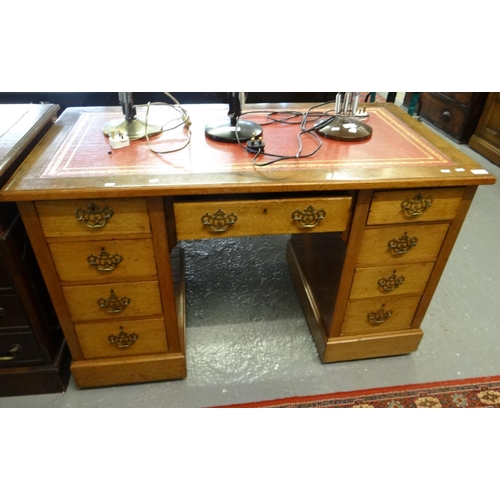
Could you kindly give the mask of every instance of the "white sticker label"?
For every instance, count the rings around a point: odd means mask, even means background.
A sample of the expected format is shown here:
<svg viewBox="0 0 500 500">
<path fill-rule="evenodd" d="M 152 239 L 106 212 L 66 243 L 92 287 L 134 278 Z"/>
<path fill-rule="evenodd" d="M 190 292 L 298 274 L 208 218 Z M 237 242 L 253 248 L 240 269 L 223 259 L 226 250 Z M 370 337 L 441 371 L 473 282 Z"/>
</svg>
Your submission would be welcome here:
<svg viewBox="0 0 500 500">
<path fill-rule="evenodd" d="M 455 171 L 458 172 L 463 172 L 466 170 L 463 168 L 456 168 Z"/>
<path fill-rule="evenodd" d="M 475 169 L 470 171 L 475 175 L 484 174 L 488 174 L 489 172 L 487 170 L 483 169 Z"/>
<path fill-rule="evenodd" d="M 449 173 L 452 171 L 448 169 L 441 169 L 441 172 L 444 173 Z"/>
<path fill-rule="evenodd" d="M 107 187 L 114 187 L 115 185 L 115 183 L 105 183 L 104 186 Z"/>
<path fill-rule="evenodd" d="M 159 181 L 159 179 L 151 179 L 150 178 L 149 183 L 158 183 Z"/>
</svg>

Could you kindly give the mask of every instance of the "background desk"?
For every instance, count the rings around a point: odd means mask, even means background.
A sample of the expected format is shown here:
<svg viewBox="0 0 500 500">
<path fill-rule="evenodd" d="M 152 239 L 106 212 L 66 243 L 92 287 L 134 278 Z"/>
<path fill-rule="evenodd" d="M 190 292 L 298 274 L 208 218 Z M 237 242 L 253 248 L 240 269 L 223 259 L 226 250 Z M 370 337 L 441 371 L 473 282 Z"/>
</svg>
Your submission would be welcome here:
<svg viewBox="0 0 500 500">
<path fill-rule="evenodd" d="M 0 396 L 8 396 L 58 392 L 65 390 L 69 377 L 70 356 L 56 316 L 16 206 L 13 202 L 0 204 Z M 53 124 L 59 107 L 55 105 L 0 105 L 0 187 L 4 185 Z"/>
<path fill-rule="evenodd" d="M 125 149 L 111 151 L 101 131 L 102 124 L 121 113 L 118 108 L 70 108 L 63 113 L 44 142 L 26 162 L 2 192 L 2 200 L 17 201 L 73 357 L 72 372 L 79 387 L 86 387 L 186 377 L 184 346 L 184 294 L 182 256 L 177 242 L 184 239 L 267 234 L 291 234 L 287 257 L 321 360 L 328 362 L 402 354 L 416 350 L 422 336 L 421 323 L 478 185 L 495 183 L 493 176 L 392 104 L 369 107 L 374 136 L 364 143 L 350 144 L 325 140 L 320 152 L 306 159 L 292 159 L 266 167 L 254 166 L 251 155 L 238 146 L 206 141 L 203 130 L 206 123 L 225 116 L 226 107 L 194 106 L 189 108 L 193 123 L 191 145 L 180 153 L 158 156 L 149 151 L 143 140 Z M 297 128 L 276 124 L 265 129 L 266 151 L 293 154 L 297 147 Z M 98 212 L 110 217 L 102 227 L 88 227 L 74 215 L 94 218 Z M 303 228 L 293 216 L 305 212 L 321 219 L 316 226 Z M 202 222 L 227 218 L 228 231 L 212 233 Z M 424 199 L 432 203 L 421 215 L 408 215 L 401 207 L 422 204 Z M 112 271 L 101 272 L 88 262 L 111 261 Z M 157 149 L 170 147 L 184 139 L 180 137 L 154 143 Z M 314 146 L 304 139 L 304 153 Z M 402 247 L 409 252 L 396 254 L 393 249 Z"/>
</svg>

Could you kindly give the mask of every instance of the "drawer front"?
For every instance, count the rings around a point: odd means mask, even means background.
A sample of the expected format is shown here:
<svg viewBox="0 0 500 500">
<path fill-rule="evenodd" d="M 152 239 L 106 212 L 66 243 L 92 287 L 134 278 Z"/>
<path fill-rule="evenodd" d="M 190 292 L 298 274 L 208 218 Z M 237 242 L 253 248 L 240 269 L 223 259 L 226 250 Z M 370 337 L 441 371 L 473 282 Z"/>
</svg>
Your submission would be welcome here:
<svg viewBox="0 0 500 500">
<path fill-rule="evenodd" d="M 138 320 L 114 321 L 95 323 L 76 324 L 75 328 L 85 358 L 90 359 L 94 358 L 127 356 L 165 352 L 168 350 L 165 327 L 163 319 L 151 319 L 147 320 Z"/>
<path fill-rule="evenodd" d="M 447 132 L 451 135 L 456 137 L 459 136 L 465 124 L 467 117 L 466 111 L 457 105 L 454 104 L 427 93 L 422 93 L 422 106 L 421 115 L 430 121 L 435 125 Z"/>
<path fill-rule="evenodd" d="M 71 243 L 55 243 L 49 245 L 55 265 L 61 281 L 70 281 L 91 280 L 111 282 L 125 278 L 156 277 L 156 266 L 153 247 L 151 239 L 133 239 L 131 240 L 117 240 Z"/>
<path fill-rule="evenodd" d="M 341 336 L 376 333 L 392 331 L 409 328 L 413 319 L 417 307 L 420 301 L 420 296 L 413 296 L 411 297 L 391 297 L 372 299 L 349 301 L 343 323 Z"/>
<path fill-rule="evenodd" d="M 424 291 L 431 272 L 434 266 L 433 262 L 405 265 L 361 268 L 356 269 L 350 295 L 350 299 L 360 299 L 372 297 L 382 297 L 405 294 L 410 295 L 421 295 Z"/>
<path fill-rule="evenodd" d="M 174 207 L 177 235 L 178 240 L 195 239 L 218 237 L 253 236 L 269 234 L 291 234 L 305 232 L 340 232 L 346 229 L 349 221 L 352 201 L 351 197 L 331 198 L 238 201 L 198 202 L 175 203 Z"/>
<path fill-rule="evenodd" d="M 2 256 L 0 252 L 0 292 L 4 291 L 11 290 L 13 289 L 13 285 L 10 278 L 9 273 L 8 273 L 6 264 L 5 264 Z M 1 247 L 1 242 L 0 245 Z"/>
<path fill-rule="evenodd" d="M 29 322 L 22 304 L 18 296 L 16 295 L 11 295 L 7 296 L 0 296 L 0 333 L 3 329 L 17 327 L 25 328 L 29 326 Z"/>
<path fill-rule="evenodd" d="M 385 264 L 392 266 L 405 263 L 429 261 L 436 260 L 449 226 L 448 224 L 431 224 L 427 225 L 412 225 L 365 229 L 358 259 L 358 266 L 374 264 Z"/>
<path fill-rule="evenodd" d="M 137 199 L 100 199 L 92 200 L 48 201 L 36 202 L 36 207 L 43 230 L 46 237 L 96 236 L 100 237 L 105 236 L 139 234 L 151 234 L 147 202 L 145 198 Z"/>
<path fill-rule="evenodd" d="M 43 355 L 37 342 L 32 332 L 20 332 L 22 333 L 0 334 L 0 368 L 6 368 L 10 366 L 14 366 L 28 362 L 38 362 L 43 361 Z"/>
<path fill-rule="evenodd" d="M 441 92 L 439 93 L 467 107 L 471 104 L 474 96 L 474 92 Z"/>
<path fill-rule="evenodd" d="M 385 191 L 375 192 L 373 196 L 367 224 L 374 225 L 428 221 L 437 221 L 452 220 L 456 215 L 465 191 L 465 188 L 446 188 L 442 189 L 403 190 L 395 191 Z"/>
<path fill-rule="evenodd" d="M 152 281 L 150 282 L 114 283 L 103 285 L 91 285 L 62 287 L 73 321 L 98 321 L 112 319 L 163 315 L 158 282 Z"/>
</svg>

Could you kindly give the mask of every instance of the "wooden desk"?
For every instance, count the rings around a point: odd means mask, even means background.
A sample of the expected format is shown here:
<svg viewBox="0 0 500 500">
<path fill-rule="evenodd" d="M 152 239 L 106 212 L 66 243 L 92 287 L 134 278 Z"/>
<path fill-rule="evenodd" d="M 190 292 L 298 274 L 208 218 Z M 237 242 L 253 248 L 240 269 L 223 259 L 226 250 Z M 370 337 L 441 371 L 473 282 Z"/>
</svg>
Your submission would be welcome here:
<svg viewBox="0 0 500 500">
<path fill-rule="evenodd" d="M 0 396 L 12 396 L 43 393 L 64 392 L 69 378 L 70 355 L 47 291 L 15 203 L 0 203 Z M 0 188 L 4 185 L 46 133 L 56 119 L 59 105 L 20 105 L 0 105 Z"/>
<path fill-rule="evenodd" d="M 72 372 L 79 388 L 186 377 L 183 266 L 179 240 L 266 234 L 291 234 L 287 257 L 321 359 L 323 363 L 411 353 L 417 349 L 422 336 L 421 323 L 478 185 L 495 183 L 495 177 L 391 103 L 369 107 L 373 138 L 361 143 L 340 143 L 324 139 L 322 148 L 310 158 L 286 160 L 263 168 L 252 164 L 253 155 L 236 144 L 217 143 L 204 138 L 204 125 L 226 115 L 226 107 L 196 105 L 188 108 L 193 122 L 191 145 L 178 153 L 156 156 L 142 139 L 127 148 L 111 150 L 100 129 L 105 122 L 120 115 L 119 108 L 74 108 L 65 110 L 46 138 L 1 193 L 3 201 L 17 201 L 73 357 Z M 274 124 L 263 128 L 266 152 L 293 156 L 297 150 L 297 126 Z M 182 134 L 151 142 L 158 151 L 179 146 L 186 137 Z M 303 137 L 303 155 L 315 147 L 314 140 Z M 264 114 L 252 118 L 262 123 Z M 273 109 L 290 109 L 284 105 Z"/>
</svg>

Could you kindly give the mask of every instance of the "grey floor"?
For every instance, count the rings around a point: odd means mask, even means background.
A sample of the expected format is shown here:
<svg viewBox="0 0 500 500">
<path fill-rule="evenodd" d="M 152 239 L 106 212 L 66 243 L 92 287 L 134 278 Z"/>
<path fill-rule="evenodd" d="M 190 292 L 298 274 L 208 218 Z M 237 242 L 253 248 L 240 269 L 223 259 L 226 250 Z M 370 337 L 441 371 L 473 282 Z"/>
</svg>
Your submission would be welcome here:
<svg viewBox="0 0 500 500">
<path fill-rule="evenodd" d="M 286 237 L 245 238 L 186 243 L 187 289 L 187 354 L 188 376 L 185 380 L 105 388 L 79 390 L 71 379 L 67 391 L 62 394 L 0 398 L 0 407 L 165 407 L 190 408 L 232 404 L 396 385 L 487 376 L 500 374 L 500 300 L 498 292 L 500 225 L 500 182 L 492 186 L 480 186 L 422 326 L 425 334 L 418 352 L 404 356 L 324 365 L 320 362 L 288 273 L 285 257 Z M 495 176 L 500 177 L 500 168 L 465 146 L 456 145 Z"/>
</svg>

